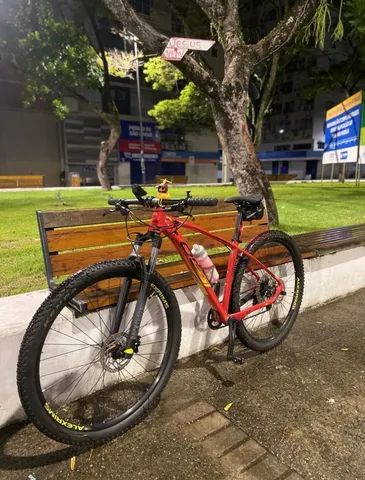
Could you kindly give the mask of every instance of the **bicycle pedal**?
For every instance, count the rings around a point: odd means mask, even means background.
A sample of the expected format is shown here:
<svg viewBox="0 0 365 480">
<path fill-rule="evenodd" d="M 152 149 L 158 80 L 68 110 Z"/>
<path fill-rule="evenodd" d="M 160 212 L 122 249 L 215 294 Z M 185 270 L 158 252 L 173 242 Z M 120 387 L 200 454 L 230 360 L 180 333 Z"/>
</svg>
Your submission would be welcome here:
<svg viewBox="0 0 365 480">
<path fill-rule="evenodd" d="M 219 316 L 217 311 L 212 308 L 208 311 L 207 320 L 209 328 L 215 330 L 226 327 L 226 325 L 219 321 Z"/>
</svg>

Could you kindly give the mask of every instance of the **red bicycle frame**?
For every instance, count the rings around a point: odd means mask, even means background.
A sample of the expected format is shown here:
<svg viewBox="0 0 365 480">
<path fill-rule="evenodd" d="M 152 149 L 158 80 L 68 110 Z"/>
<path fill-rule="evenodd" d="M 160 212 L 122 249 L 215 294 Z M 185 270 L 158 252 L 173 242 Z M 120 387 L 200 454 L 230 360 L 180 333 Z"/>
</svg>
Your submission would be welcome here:
<svg viewBox="0 0 365 480">
<path fill-rule="evenodd" d="M 149 232 L 153 232 L 167 236 L 173 244 L 183 260 L 187 267 L 193 274 L 198 284 L 204 293 L 209 299 L 212 306 L 218 313 L 222 323 L 227 324 L 230 317 L 238 321 L 242 320 L 251 313 L 273 304 L 284 289 L 284 285 L 281 279 L 274 275 L 268 268 L 246 249 L 240 247 L 237 240 L 228 241 L 213 233 L 193 223 L 168 216 L 163 208 L 155 208 L 149 228 Z M 252 261 L 259 267 L 264 270 L 275 280 L 276 284 L 275 292 L 271 297 L 260 303 L 248 307 L 238 312 L 233 313 L 229 313 L 229 307 L 234 276 L 234 270 L 238 257 L 247 258 Z M 222 301 L 220 301 L 214 289 L 192 254 L 188 245 L 183 236 L 179 231 L 181 227 L 207 236 L 219 242 L 231 250 L 228 261 L 224 291 Z M 243 230 L 243 222 L 239 229 L 239 238 L 241 238 Z M 255 276 L 254 271 L 250 270 Z"/>
</svg>

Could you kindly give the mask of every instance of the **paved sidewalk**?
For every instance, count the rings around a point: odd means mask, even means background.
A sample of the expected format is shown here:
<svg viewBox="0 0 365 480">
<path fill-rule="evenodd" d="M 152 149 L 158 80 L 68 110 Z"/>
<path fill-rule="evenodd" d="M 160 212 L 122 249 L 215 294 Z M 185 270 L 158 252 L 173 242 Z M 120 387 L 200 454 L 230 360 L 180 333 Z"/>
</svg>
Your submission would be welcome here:
<svg viewBox="0 0 365 480">
<path fill-rule="evenodd" d="M 277 349 L 262 355 L 245 352 L 247 359 L 242 367 L 225 361 L 226 347 L 213 348 L 178 365 L 158 407 L 141 423 L 123 436 L 102 447 L 85 451 L 76 450 L 49 440 L 30 425 L 16 425 L 0 431 L 0 480 L 25 480 L 32 472 L 37 480 L 99 479 L 139 478 L 145 480 L 153 479 L 286 480 L 313 479 L 340 480 L 365 480 L 365 290 L 344 299 L 301 315 L 288 339 Z M 69 459 L 76 455 L 76 469 L 71 472 Z M 234 403 L 228 413 L 222 408 L 229 402 Z"/>
</svg>

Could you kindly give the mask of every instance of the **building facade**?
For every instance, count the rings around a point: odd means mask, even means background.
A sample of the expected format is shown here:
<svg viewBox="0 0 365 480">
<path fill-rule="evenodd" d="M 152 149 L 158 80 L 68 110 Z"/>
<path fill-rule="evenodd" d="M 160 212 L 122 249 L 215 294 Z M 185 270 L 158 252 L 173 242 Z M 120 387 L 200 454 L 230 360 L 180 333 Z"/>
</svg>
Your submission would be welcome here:
<svg viewBox="0 0 365 480">
<path fill-rule="evenodd" d="M 41 174 L 45 176 L 45 186 L 55 186 L 68 184 L 73 173 L 78 174 L 83 185 L 97 185 L 96 166 L 100 144 L 108 135 L 108 128 L 96 114 L 86 108 L 75 98 L 65 98 L 70 111 L 66 120 L 60 122 L 39 102 L 29 109 L 24 109 L 22 105 L 22 79 L 12 64 L 13 58 L 2 55 L 0 61 L 0 175 L 13 174 Z M 278 83 L 270 111 L 265 120 L 262 144 L 258 153 L 266 173 L 273 179 L 316 179 L 338 174 L 339 166 L 333 170 L 328 166 L 322 170 L 321 160 L 324 147 L 324 126 L 325 112 L 343 98 L 341 91 L 319 95 L 313 100 L 306 99 L 305 90 L 310 80 L 310 71 L 315 67 L 323 67 L 327 61 L 324 56 L 314 54 L 309 57 L 298 58 L 290 62 Z M 194 183 L 222 181 L 221 150 L 215 132 L 197 128 L 196 132 L 170 129 L 160 132 L 147 112 L 167 94 L 152 90 L 141 78 L 140 88 L 145 151 L 147 182 L 153 184 L 158 176 L 173 176 L 176 180 Z M 141 182 L 139 131 L 139 117 L 137 97 L 137 87 L 135 79 L 126 78 L 112 80 L 114 100 L 120 113 L 122 133 L 118 146 L 110 157 L 108 172 L 112 184 L 125 184 Z M 184 26 L 179 17 L 168 9 L 164 0 L 130 0 L 138 13 L 169 36 L 184 36 Z M 112 31 L 107 19 L 101 19 L 105 28 L 103 34 L 105 47 L 116 47 L 127 50 L 133 48 Z M 222 71 L 223 65 L 222 51 L 216 46 L 204 54 L 207 62 L 218 72 Z M 348 165 L 346 174 L 349 178 L 354 173 L 355 167 Z M 97 104 L 98 96 L 92 92 L 84 92 Z M 267 21 L 276 21 L 273 16 L 267 15 Z"/>
</svg>

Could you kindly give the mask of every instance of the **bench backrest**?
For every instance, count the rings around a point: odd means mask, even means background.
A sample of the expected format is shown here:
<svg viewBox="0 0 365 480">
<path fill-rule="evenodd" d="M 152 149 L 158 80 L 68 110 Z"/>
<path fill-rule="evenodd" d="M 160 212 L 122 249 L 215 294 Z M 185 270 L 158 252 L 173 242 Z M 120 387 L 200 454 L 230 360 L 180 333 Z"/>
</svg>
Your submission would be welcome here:
<svg viewBox="0 0 365 480">
<path fill-rule="evenodd" d="M 131 244 L 128 239 L 123 217 L 118 212 L 111 212 L 106 208 L 37 212 L 37 216 L 41 239 L 47 278 L 50 288 L 54 287 L 60 279 L 96 262 L 117 258 L 125 258 L 132 252 Z M 232 204 L 220 203 L 215 207 L 196 208 L 194 216 L 197 224 L 231 241 L 237 213 Z M 170 277 L 170 284 L 175 288 L 193 283 L 190 275 L 180 257 L 176 257 L 176 251 L 170 241 L 166 238 L 162 242 L 161 257 L 165 262 L 158 265 L 158 269 L 165 277 Z M 246 222 L 242 241 L 246 243 L 255 236 L 269 228 L 267 218 L 265 215 L 262 219 L 250 222 Z M 201 243 L 207 248 L 223 247 L 218 242 L 200 234 L 182 228 L 181 232 L 185 235 L 188 244 Z M 213 253 L 215 264 L 223 274 L 229 252 L 225 248 L 226 252 Z M 145 226 L 130 221 L 128 223 L 129 233 L 146 230 Z M 151 212 L 138 212 L 138 217 L 147 221 L 151 216 Z M 142 253 L 147 256 L 149 252 L 150 244 L 146 244 Z"/>
</svg>

